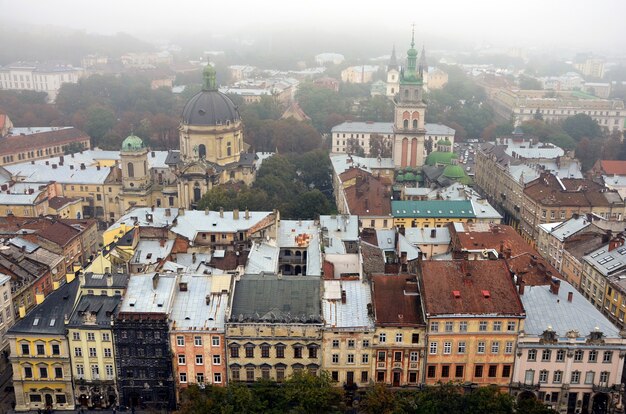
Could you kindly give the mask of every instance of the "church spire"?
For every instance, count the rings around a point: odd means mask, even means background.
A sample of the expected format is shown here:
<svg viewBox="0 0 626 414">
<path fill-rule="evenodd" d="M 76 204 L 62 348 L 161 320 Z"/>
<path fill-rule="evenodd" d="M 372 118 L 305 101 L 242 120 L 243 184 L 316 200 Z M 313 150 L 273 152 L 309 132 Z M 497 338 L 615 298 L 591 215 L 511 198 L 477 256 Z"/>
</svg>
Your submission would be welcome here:
<svg viewBox="0 0 626 414">
<path fill-rule="evenodd" d="M 413 23 L 412 26 L 412 36 L 411 47 L 413 50 L 415 43 L 414 39 L 415 29 L 415 23 Z"/>
<path fill-rule="evenodd" d="M 419 75 L 422 79 L 424 75 L 424 73 L 428 71 L 428 66 L 427 64 L 424 45 L 423 45 L 420 57 L 419 64 Z"/>
<path fill-rule="evenodd" d="M 397 70 L 398 68 L 397 58 L 396 56 L 395 43 L 392 49 L 392 52 L 388 66 L 388 70 L 395 69 Z"/>
</svg>

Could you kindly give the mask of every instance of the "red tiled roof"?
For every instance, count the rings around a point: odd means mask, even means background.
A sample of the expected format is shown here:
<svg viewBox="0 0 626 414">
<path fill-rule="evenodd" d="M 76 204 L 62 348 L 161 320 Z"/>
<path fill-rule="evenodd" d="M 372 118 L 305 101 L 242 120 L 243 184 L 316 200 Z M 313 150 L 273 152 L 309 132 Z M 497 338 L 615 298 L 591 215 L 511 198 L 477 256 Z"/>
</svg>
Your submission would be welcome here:
<svg viewBox="0 0 626 414">
<path fill-rule="evenodd" d="M 62 129 L 52 131 L 36 133 L 28 135 L 22 135 L 8 136 L 0 140 L 0 154 L 10 154 L 20 150 L 31 150 L 45 146 L 66 144 L 74 142 L 80 142 L 86 140 L 90 140 L 90 137 L 85 133 L 73 127 L 72 128 Z"/>
<path fill-rule="evenodd" d="M 626 161 L 616 160 L 600 160 L 601 168 L 606 175 L 626 175 Z"/>
<path fill-rule="evenodd" d="M 435 315 L 468 314 L 524 315 L 524 309 L 513 283 L 512 277 L 504 260 L 452 260 L 450 261 L 422 261 L 420 268 L 423 286 L 422 292 L 427 317 Z"/>
<path fill-rule="evenodd" d="M 463 250 L 474 250 L 495 249 L 500 253 L 504 253 L 507 249 L 511 249 L 511 255 L 514 256 L 528 252 L 537 255 L 539 254 L 511 227 L 506 225 L 481 223 L 460 223 L 463 227 L 464 231 L 457 231 L 458 223 L 449 225 L 452 247 L 454 251 L 459 252 Z"/>
<path fill-rule="evenodd" d="M 544 173 L 539 178 L 528 184 L 524 190 L 524 194 L 539 204 L 546 206 L 562 206 L 593 207 L 608 206 L 612 203 L 603 195 L 604 186 L 587 179 L 561 178 L 559 184 L 559 179 L 551 173 Z M 561 182 L 565 188 L 564 191 Z"/>
<path fill-rule="evenodd" d="M 408 326 L 423 325 L 424 323 L 417 283 L 414 275 L 372 275 L 373 295 L 376 320 L 376 325 Z"/>
<path fill-rule="evenodd" d="M 362 216 L 389 216 L 391 212 L 391 206 L 390 195 L 387 186 L 378 178 L 367 172 L 357 168 L 351 168 L 340 175 L 341 182 L 345 182 L 352 179 L 356 180 L 355 184 L 344 189 L 345 198 L 349 208 L 350 214 Z"/>
<path fill-rule="evenodd" d="M 563 279 L 562 275 L 551 264 L 538 254 L 525 253 L 520 255 L 505 259 L 510 270 L 510 271 L 516 275 L 518 285 L 523 280 L 524 284 L 528 286 L 543 285 L 549 285 L 552 278 Z"/>
<path fill-rule="evenodd" d="M 42 230 L 36 234 L 41 237 L 46 239 L 62 247 L 64 246 L 80 233 L 81 231 L 67 224 L 56 221 L 49 226 Z"/>
</svg>

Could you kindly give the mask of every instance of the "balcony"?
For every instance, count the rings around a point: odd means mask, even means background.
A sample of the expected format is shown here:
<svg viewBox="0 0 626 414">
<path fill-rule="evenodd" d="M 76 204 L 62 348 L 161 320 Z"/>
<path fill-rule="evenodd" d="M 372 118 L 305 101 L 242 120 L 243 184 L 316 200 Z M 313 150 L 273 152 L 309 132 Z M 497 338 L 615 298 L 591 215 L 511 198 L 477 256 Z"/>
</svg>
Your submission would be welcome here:
<svg viewBox="0 0 626 414">
<path fill-rule="evenodd" d="M 530 384 L 518 382 L 512 382 L 511 384 L 511 388 L 515 388 L 520 390 L 531 391 L 538 391 L 540 387 L 540 384 Z"/>
<path fill-rule="evenodd" d="M 385 362 L 377 362 L 377 368 L 385 368 L 385 364 L 386 366 Z"/>
<path fill-rule="evenodd" d="M 617 384 L 610 386 L 606 383 L 601 383 L 603 384 L 593 384 L 592 389 L 594 393 L 597 392 L 606 393 L 617 392 L 620 390 L 621 386 Z"/>
<path fill-rule="evenodd" d="M 411 362 L 409 366 L 410 369 L 418 369 L 418 363 L 416 362 Z"/>
</svg>

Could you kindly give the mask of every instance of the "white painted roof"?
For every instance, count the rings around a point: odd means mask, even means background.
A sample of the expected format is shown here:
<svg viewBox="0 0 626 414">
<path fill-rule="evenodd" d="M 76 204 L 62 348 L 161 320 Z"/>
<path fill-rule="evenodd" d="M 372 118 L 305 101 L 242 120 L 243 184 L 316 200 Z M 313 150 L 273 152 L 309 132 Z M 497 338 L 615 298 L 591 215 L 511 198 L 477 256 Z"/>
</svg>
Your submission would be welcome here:
<svg viewBox="0 0 626 414">
<path fill-rule="evenodd" d="M 395 237 L 396 231 L 393 229 L 377 229 L 376 231 L 377 235 L 378 247 L 384 251 L 395 250 Z"/>
<path fill-rule="evenodd" d="M 348 121 L 335 126 L 331 129 L 331 133 L 363 133 L 387 135 L 393 135 L 393 122 L 356 122 Z M 454 136 L 455 130 L 443 124 L 431 123 L 425 123 L 426 135 Z"/>
<path fill-rule="evenodd" d="M 49 132 L 70 129 L 74 127 L 67 126 L 65 127 L 12 127 L 8 132 L 8 136 L 30 135 L 32 134 Z"/>
<path fill-rule="evenodd" d="M 273 213 L 271 212 L 261 212 L 253 211 L 249 212 L 249 218 L 246 220 L 244 211 L 239 211 L 239 219 L 233 219 L 233 211 L 224 211 L 222 218 L 219 211 L 208 211 L 186 210 L 184 214 L 177 217 L 177 224 L 171 228 L 171 231 L 185 237 L 189 240 L 195 240 L 197 233 L 234 233 L 248 230 Z"/>
<path fill-rule="evenodd" d="M 367 305 L 372 303 L 370 287 L 366 282 L 359 280 L 341 281 L 331 280 L 333 281 L 326 280 L 324 283 L 324 294 L 322 300 L 322 310 L 326 328 L 361 328 L 372 329 L 374 326 L 373 319 L 367 315 Z M 346 293 L 346 302 L 344 305 L 341 300 L 341 292 L 343 289 Z"/>
<path fill-rule="evenodd" d="M 149 273 L 147 274 L 135 274 L 130 277 L 126 293 L 123 299 L 120 312 L 139 312 L 166 313 L 170 312 L 176 285 L 176 275 L 168 274 L 159 274 L 156 288 L 153 287 L 153 278 L 156 273 Z"/>
<path fill-rule="evenodd" d="M 320 229 L 313 220 L 281 220 L 278 230 L 278 236 L 277 243 L 280 248 L 299 247 L 296 238 L 300 235 L 309 235 L 307 250 L 307 275 L 321 275 L 322 255 L 320 245 Z"/>
<path fill-rule="evenodd" d="M 75 168 L 72 169 L 68 164 L 60 165 L 53 169 L 51 165 L 25 163 L 9 165 L 4 166 L 12 175 L 17 176 L 20 181 L 43 183 L 54 181 L 64 184 L 94 184 L 99 185 L 104 184 L 111 171 L 107 168 L 85 167 L 85 169 Z"/>
<path fill-rule="evenodd" d="M 446 227 L 442 227 L 438 228 L 405 228 L 405 238 L 411 243 L 415 245 L 428 245 L 432 244 L 441 245 L 448 245 L 451 240 L 449 229 Z M 430 236 L 434 233 L 434 237 Z"/>
<path fill-rule="evenodd" d="M 170 316 L 172 323 L 172 330 L 200 329 L 214 331 L 223 332 L 225 323 L 226 308 L 228 307 L 228 292 L 213 292 L 214 278 L 217 276 L 209 275 L 199 275 L 183 274 L 180 278 L 178 286 L 175 287 L 176 291 Z M 180 283 L 187 283 L 187 291 L 180 291 Z"/>
<path fill-rule="evenodd" d="M 559 337 L 564 337 L 570 330 L 577 330 L 584 341 L 589 334 L 597 328 L 605 335 L 610 338 L 619 338 L 619 330 L 575 288 L 562 279 L 558 295 L 551 294 L 549 285 L 531 286 L 526 286 L 524 294 L 520 296 L 526 312 L 526 319 L 524 325 L 524 331 L 526 335 L 539 336 L 549 327 L 556 332 Z M 574 295 L 571 303 L 567 299 L 570 292 Z"/>
<path fill-rule="evenodd" d="M 475 215 L 477 219 L 493 219 L 498 221 L 502 219 L 502 215 L 493 207 L 485 200 L 472 199 L 471 201 Z"/>
<path fill-rule="evenodd" d="M 557 238 L 561 242 L 570 236 L 591 225 L 591 222 L 587 221 L 587 216 L 584 214 L 576 218 L 573 217 L 566 221 L 561 223 L 554 227 L 550 230 L 553 237 Z"/>
<path fill-rule="evenodd" d="M 338 175 L 346 171 L 352 167 L 357 167 L 365 171 L 370 172 L 376 169 L 394 169 L 393 158 L 383 158 L 379 159 L 375 158 L 368 158 L 344 154 L 331 154 L 330 158 L 335 172 Z"/>
<path fill-rule="evenodd" d="M 7 275 L 3 274 L 0 274 L 0 285 L 2 285 L 11 280 L 11 277 Z"/>
<path fill-rule="evenodd" d="M 112 230 L 119 227 L 123 223 L 129 226 L 133 226 L 136 219 L 137 220 L 139 227 L 166 227 L 172 223 L 174 219 L 178 216 L 179 210 L 175 208 L 162 208 L 160 207 L 152 209 L 151 207 L 141 207 L 139 208 L 135 208 L 123 216 L 110 226 L 107 230 Z M 147 220 L 151 214 L 152 221 Z"/>
<path fill-rule="evenodd" d="M 152 264 L 157 263 L 169 256 L 174 245 L 174 240 L 165 240 L 163 247 L 160 240 L 140 240 L 137 245 L 135 252 L 131 260 L 131 264 Z"/>
<path fill-rule="evenodd" d="M 325 247 L 324 249 L 326 254 L 341 253 L 345 253 L 345 248 L 344 241 L 358 241 L 358 216 L 350 215 L 335 215 L 331 216 L 327 215 L 325 216 L 320 216 L 320 228 L 327 228 L 323 233 L 323 237 L 328 238 L 328 242 L 324 242 Z"/>
<path fill-rule="evenodd" d="M 609 251 L 608 244 L 599 248 L 582 258 L 583 260 L 587 262 L 603 275 L 606 276 L 614 274 L 626 267 L 626 246 L 617 247 L 610 251 Z"/>
<path fill-rule="evenodd" d="M 398 248 L 401 254 L 406 252 L 406 257 L 408 261 L 419 259 L 420 249 L 409 242 L 403 235 L 399 233 L 398 236 Z"/>
<path fill-rule="evenodd" d="M 278 259 L 280 250 L 279 247 L 266 243 L 260 243 L 254 242 L 248 255 L 247 262 L 245 269 L 245 274 L 258 274 L 262 272 L 267 273 L 278 273 Z"/>
</svg>

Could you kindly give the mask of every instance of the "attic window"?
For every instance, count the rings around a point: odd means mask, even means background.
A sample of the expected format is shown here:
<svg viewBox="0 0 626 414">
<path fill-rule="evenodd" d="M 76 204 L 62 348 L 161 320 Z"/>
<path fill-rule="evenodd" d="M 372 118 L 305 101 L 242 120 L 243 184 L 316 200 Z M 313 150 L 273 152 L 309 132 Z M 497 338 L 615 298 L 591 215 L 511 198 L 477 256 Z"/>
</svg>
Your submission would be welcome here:
<svg viewBox="0 0 626 414">
<path fill-rule="evenodd" d="M 147 259 L 151 259 L 152 255 L 152 253 L 148 253 L 146 257 Z"/>
<path fill-rule="evenodd" d="M 54 318 L 52 318 L 49 323 L 49 326 L 52 327 L 55 325 L 56 319 Z"/>
<path fill-rule="evenodd" d="M 483 297 L 486 298 L 490 298 L 490 291 L 486 290 L 482 290 Z"/>
<path fill-rule="evenodd" d="M 457 299 L 458 299 L 462 296 L 461 295 L 460 291 L 456 290 L 455 290 L 453 291 L 452 292 L 453 296 Z"/>
<path fill-rule="evenodd" d="M 33 326 L 38 326 L 39 322 L 39 318 L 35 318 L 33 322 Z"/>
</svg>

